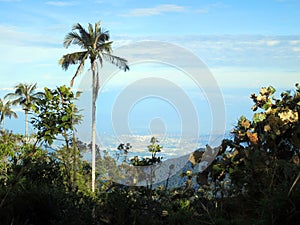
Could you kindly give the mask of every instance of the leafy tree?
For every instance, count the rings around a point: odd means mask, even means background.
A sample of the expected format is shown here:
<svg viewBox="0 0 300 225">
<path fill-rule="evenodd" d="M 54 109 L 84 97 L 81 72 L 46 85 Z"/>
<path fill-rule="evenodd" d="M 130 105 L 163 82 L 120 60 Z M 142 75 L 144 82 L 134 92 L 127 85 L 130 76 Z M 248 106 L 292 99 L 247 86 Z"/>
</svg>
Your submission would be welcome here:
<svg viewBox="0 0 300 225">
<path fill-rule="evenodd" d="M 96 224 L 96 218 L 91 218 L 93 206 L 97 203 L 97 199 L 92 199 L 87 193 L 81 190 L 66 191 L 65 176 L 61 171 L 64 166 L 62 161 L 60 161 L 53 155 L 44 150 L 37 148 L 33 151 L 33 145 L 21 143 L 17 137 L 10 133 L 0 138 L 0 149 L 6 151 L 9 155 L 7 163 L 7 168 L 6 179 L 2 179 L 4 174 L 1 169 L 0 190 L 0 211 L 1 225 L 18 224 L 31 224 L 33 225 L 46 224 L 52 225 L 57 224 Z M 0 169 L 2 164 L 0 161 Z"/>
<path fill-rule="evenodd" d="M 37 101 L 40 94 L 35 92 L 37 87 L 37 84 L 28 84 L 20 83 L 15 86 L 15 91 L 14 93 L 10 93 L 5 96 L 5 98 L 14 99 L 12 102 L 13 105 L 18 105 L 18 104 L 22 106 L 25 113 L 25 139 L 27 142 L 28 138 L 28 124 L 29 120 L 28 116 L 32 106 Z"/>
<path fill-rule="evenodd" d="M 258 95 L 252 94 L 251 97 L 254 102 L 252 109 L 255 112 L 251 121 L 242 115 L 232 133 L 234 138 L 223 140 L 222 149 L 212 167 L 212 178 L 215 183 L 215 187 L 220 186 L 219 194 L 224 197 L 237 198 L 244 202 L 243 209 L 248 211 L 248 218 L 251 223 L 258 220 L 263 224 L 297 224 L 300 206 L 300 188 L 297 184 L 300 174 L 300 123 L 299 119 L 300 107 L 300 87 L 297 83 L 295 92 L 289 91 L 281 93 L 280 98 L 276 98 L 275 93 L 275 89 L 271 86 L 261 88 Z"/>
<path fill-rule="evenodd" d="M 98 70 L 99 72 L 97 61 L 98 61 L 102 67 L 103 59 L 104 59 L 117 66 L 125 71 L 130 70 L 125 59 L 112 55 L 112 50 L 111 46 L 113 41 L 109 41 L 110 37 L 109 32 L 102 29 L 100 21 L 94 24 L 96 25 L 89 24 L 89 25 L 87 30 L 78 23 L 73 26 L 73 31 L 67 34 L 64 41 L 64 45 L 67 49 L 71 44 L 77 45 L 85 50 L 64 55 L 59 62 L 63 69 L 67 70 L 71 64 L 79 64 L 75 74 L 70 82 L 72 87 L 74 80 L 77 76 L 83 69 L 86 60 L 89 58 L 91 66 L 92 74 L 92 138 L 91 136 L 92 142 L 92 191 L 96 190 L 95 189 L 95 173 L 96 151 L 96 121 L 95 117 L 96 107 L 96 101 L 98 93 L 99 88 L 98 75 L 99 77 Z"/>
<path fill-rule="evenodd" d="M 160 142 L 154 137 L 152 137 L 150 141 L 150 145 L 146 146 L 148 147 L 148 152 L 151 153 L 151 157 L 142 157 L 141 159 L 137 156 L 136 156 L 130 160 L 130 163 L 135 166 L 147 166 L 154 165 L 161 162 L 161 161 L 163 157 L 159 156 L 157 156 L 157 153 L 161 152 L 162 146 L 156 143 Z"/>
<path fill-rule="evenodd" d="M 17 114 L 11 109 L 11 102 L 9 101 L 8 100 L 5 104 L 1 98 L 0 100 L 0 122 L 2 127 L 2 131 L 3 133 L 5 129 L 4 126 L 4 121 L 5 117 L 9 117 L 10 119 L 13 115 L 14 118 L 17 118 Z"/>
<path fill-rule="evenodd" d="M 18 137 L 11 132 L 1 132 L 0 141 L 0 158 L 2 159 L 0 162 L 0 185 L 6 186 L 9 179 L 8 172 L 11 168 L 11 163 L 10 163 L 14 158 L 16 149 L 18 149 L 17 142 Z M 4 188 L 3 186 L 1 187 Z"/>
<path fill-rule="evenodd" d="M 74 102 L 81 93 L 74 94 L 71 89 L 64 86 L 62 86 L 55 89 L 44 88 L 44 94 L 35 104 L 34 108 L 36 115 L 32 121 L 33 126 L 38 130 L 37 135 L 38 140 L 43 141 L 51 145 L 54 140 L 58 140 L 60 134 L 63 138 L 64 144 L 63 148 L 56 152 L 58 153 L 59 159 L 64 165 L 64 171 L 66 175 L 68 188 L 71 189 L 75 182 L 76 178 L 76 166 L 78 151 L 75 142 L 76 142 L 74 133 L 75 125 L 80 122 L 81 118 L 75 105 Z M 72 172 L 73 174 L 73 182 L 71 176 Z M 74 160 L 71 162 L 71 157 Z"/>
</svg>

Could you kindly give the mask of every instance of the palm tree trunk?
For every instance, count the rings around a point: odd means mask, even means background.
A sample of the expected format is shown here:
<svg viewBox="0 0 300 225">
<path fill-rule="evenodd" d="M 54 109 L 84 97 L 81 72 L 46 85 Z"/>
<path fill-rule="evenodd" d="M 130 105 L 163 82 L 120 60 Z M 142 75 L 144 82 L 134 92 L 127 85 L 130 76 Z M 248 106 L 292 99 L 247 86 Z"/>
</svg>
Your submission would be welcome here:
<svg viewBox="0 0 300 225">
<path fill-rule="evenodd" d="M 92 158 L 92 192 L 96 191 L 95 190 L 95 176 L 96 158 L 96 120 L 95 116 L 96 110 L 96 94 L 97 96 L 96 89 L 96 66 L 96 62 L 94 61 L 91 66 L 92 66 L 92 135 Z"/>
<path fill-rule="evenodd" d="M 25 110 L 25 143 L 29 142 L 28 141 L 28 110 Z"/>
</svg>

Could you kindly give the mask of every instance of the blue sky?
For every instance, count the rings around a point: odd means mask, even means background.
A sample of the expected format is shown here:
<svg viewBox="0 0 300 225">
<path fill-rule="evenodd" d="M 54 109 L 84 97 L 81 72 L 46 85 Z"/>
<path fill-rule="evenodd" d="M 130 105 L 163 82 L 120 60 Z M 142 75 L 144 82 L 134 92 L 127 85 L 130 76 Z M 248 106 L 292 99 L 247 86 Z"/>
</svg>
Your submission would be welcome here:
<svg viewBox="0 0 300 225">
<path fill-rule="evenodd" d="M 123 46 L 146 40 L 151 40 L 173 44 L 188 51 L 198 57 L 209 69 L 224 99 L 226 130 L 230 130 L 240 115 L 244 114 L 250 116 L 251 101 L 249 97 L 252 92 L 257 92 L 261 86 L 272 85 L 279 90 L 293 89 L 295 83 L 300 81 L 300 2 L 296 0 L 254 0 L 250 1 L 230 0 L 210 1 L 206 0 L 172 1 L 155 0 L 151 1 L 116 0 L 58 1 L 8 0 L 0 0 L 0 52 L 1 70 L 0 97 L 13 90 L 13 86 L 20 82 L 37 82 L 40 88 L 45 86 L 52 87 L 68 84 L 76 68 L 64 71 L 58 66 L 59 57 L 77 48 L 63 49 L 63 37 L 71 30 L 73 24 L 79 22 L 84 26 L 102 20 L 102 26 L 110 31 L 115 51 Z M 101 90 L 98 103 L 102 120 L 98 119 L 104 133 L 109 126 L 109 122 L 114 103 L 123 90 L 135 81 L 149 77 L 164 79 L 174 83 L 187 94 L 199 117 L 198 126 L 202 133 L 210 133 L 213 121 L 211 103 L 205 90 L 195 87 L 195 83 L 183 73 L 174 79 L 173 73 L 180 73 L 180 67 L 174 72 L 176 64 L 168 67 L 149 64 L 132 64 L 130 72 L 122 73 L 107 81 Z M 159 127 L 172 131 L 180 126 L 180 113 L 172 103 L 161 96 L 156 96 L 152 102 L 141 102 L 132 106 L 127 118 L 133 130 L 141 128 L 147 123 L 146 128 L 151 126 L 151 121 Z M 23 129 L 19 120 L 10 122 L 7 118 L 6 123 L 11 129 Z M 130 51 L 120 51 L 123 57 L 131 60 Z M 141 99 L 146 96 L 139 96 L 139 90 L 134 88 L 133 92 Z M 84 74 L 75 81 L 75 86 L 80 84 Z M 148 51 L 141 51 L 140 56 L 149 55 Z M 169 52 L 170 56 L 175 54 L 180 61 L 180 54 Z M 168 58 L 167 53 L 161 48 L 164 57 Z M 149 90 L 158 83 L 148 85 Z M 158 122 L 157 118 L 161 119 L 165 124 Z M 143 78 L 138 78 L 143 74 Z"/>
</svg>

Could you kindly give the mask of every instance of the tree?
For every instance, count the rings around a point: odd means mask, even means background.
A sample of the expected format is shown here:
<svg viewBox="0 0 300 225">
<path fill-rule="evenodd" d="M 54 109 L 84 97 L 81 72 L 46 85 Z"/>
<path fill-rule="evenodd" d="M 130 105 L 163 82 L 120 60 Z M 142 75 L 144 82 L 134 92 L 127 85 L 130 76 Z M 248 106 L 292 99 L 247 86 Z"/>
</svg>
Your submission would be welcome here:
<svg viewBox="0 0 300 225">
<path fill-rule="evenodd" d="M 29 84 L 19 83 L 19 84 L 15 86 L 15 91 L 16 92 L 7 94 L 4 98 L 7 98 L 14 99 L 12 102 L 13 105 L 21 105 L 25 113 L 25 141 L 27 141 L 28 137 L 28 116 L 32 106 L 38 99 L 40 93 L 36 93 L 35 91 L 37 87 L 37 84 Z"/>
<path fill-rule="evenodd" d="M 254 103 L 252 110 L 255 111 L 251 120 L 242 115 L 232 132 L 233 138 L 223 140 L 221 150 L 212 165 L 210 172 L 216 188 L 219 184 L 219 194 L 224 197 L 237 200 L 245 203 L 238 209 L 245 212 L 246 210 L 248 219 L 252 225 L 254 220 L 256 224 L 298 224 L 300 201 L 300 189 L 299 184 L 300 172 L 300 122 L 299 118 L 300 110 L 300 86 L 296 83 L 296 90 L 282 92 L 279 98 L 275 96 L 275 89 L 271 86 L 261 88 L 259 94 L 252 94 L 251 97 Z M 249 220 L 249 214 L 252 221 Z"/>
<path fill-rule="evenodd" d="M 81 121 L 81 115 L 78 114 L 78 110 L 74 103 L 75 99 L 76 101 L 80 94 L 78 91 L 76 94 L 71 91 L 71 88 L 67 88 L 65 85 L 52 90 L 46 87 L 45 86 L 43 96 L 38 100 L 33 108 L 36 114 L 32 121 L 33 126 L 38 130 L 37 134 L 37 138 L 39 141 L 43 141 L 50 145 L 52 144 L 54 140 L 58 140 L 59 135 L 61 135 L 65 144 L 60 150 L 56 151 L 56 155 L 59 157 L 65 168 L 64 169 L 67 179 L 67 187 L 71 190 L 75 186 L 76 178 L 77 151 L 74 134 L 75 126 Z M 73 172 L 73 182 L 71 176 Z"/>
<path fill-rule="evenodd" d="M 1 98 L 0 101 L 0 115 L 1 113 L 0 121 L 2 128 L 3 133 L 4 131 L 4 118 L 7 117 L 11 118 L 13 116 L 15 118 L 17 118 L 17 114 L 13 111 L 12 111 L 11 107 L 11 103 L 12 102 L 8 101 L 5 103 L 4 103 Z"/>
<path fill-rule="evenodd" d="M 109 32 L 102 29 L 101 26 L 101 22 L 100 21 L 94 24 L 96 25 L 89 24 L 88 31 L 84 28 L 78 23 L 74 25 L 71 32 L 67 34 L 64 40 L 64 47 L 67 48 L 72 44 L 77 45 L 85 50 L 79 51 L 64 55 L 59 61 L 59 63 L 65 71 L 68 69 L 70 65 L 75 64 L 79 64 L 74 76 L 71 80 L 70 85 L 72 87 L 74 80 L 83 69 L 85 62 L 89 57 L 90 61 L 92 73 L 92 133 L 91 137 L 92 149 L 92 190 L 94 193 L 95 187 L 95 172 L 96 150 L 96 121 L 95 117 L 96 107 L 96 103 L 99 87 L 98 77 L 99 79 L 97 60 L 102 67 L 103 59 L 108 61 L 121 69 L 125 71 L 130 70 L 125 59 L 112 55 L 112 50 L 111 46 L 113 42 L 108 40 L 110 39 Z"/>
</svg>

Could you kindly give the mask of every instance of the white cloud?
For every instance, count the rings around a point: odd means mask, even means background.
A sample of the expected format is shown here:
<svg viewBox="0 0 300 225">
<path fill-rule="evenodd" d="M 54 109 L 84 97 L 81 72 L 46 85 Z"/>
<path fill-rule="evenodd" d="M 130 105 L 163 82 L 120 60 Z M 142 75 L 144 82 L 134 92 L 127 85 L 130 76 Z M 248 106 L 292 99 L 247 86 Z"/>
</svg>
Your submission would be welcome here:
<svg viewBox="0 0 300 225">
<path fill-rule="evenodd" d="M 0 88 L 0 91 L 14 91 L 15 89 L 11 87 L 2 87 L 4 88 Z"/>
<path fill-rule="evenodd" d="M 300 44 L 300 40 L 291 40 L 288 42 L 292 45 L 296 45 Z"/>
<path fill-rule="evenodd" d="M 279 40 L 268 40 L 267 42 L 266 40 L 266 45 L 271 46 L 275 46 L 281 43 L 280 42 Z"/>
<path fill-rule="evenodd" d="M 292 48 L 293 51 L 296 52 L 300 52 L 300 47 L 296 47 Z"/>
<path fill-rule="evenodd" d="M 62 55 L 68 52 L 62 47 L 57 46 L 57 42 L 55 42 L 56 37 L 52 37 L 48 34 L 41 34 L 28 31 L 23 31 L 20 27 L 6 26 L 0 25 L 0 33 L 2 34 L 0 37 L 0 51 L 5 54 L 0 54 L 0 60 L 4 66 L 1 69 L 2 79 L 1 88 L 12 87 L 19 82 L 37 82 L 42 85 L 47 85 L 59 83 L 67 79 L 67 74 L 63 71 L 58 64 L 58 60 Z M 58 78 L 59 74 L 66 74 L 66 76 L 62 79 Z M 43 77 L 46 72 L 50 76 Z"/>
<path fill-rule="evenodd" d="M 297 36 L 289 36 L 219 35 L 185 35 L 179 36 L 160 37 L 161 39 L 170 43 L 177 44 L 176 50 L 181 57 L 173 61 L 174 66 L 182 64 L 182 55 L 179 51 L 186 49 L 196 56 L 212 69 L 217 69 L 218 83 L 222 86 L 236 86 L 236 81 L 242 81 L 248 76 L 249 80 L 242 84 L 257 86 L 259 85 L 253 81 L 262 81 L 264 83 L 274 78 L 274 82 L 282 80 L 289 83 L 294 83 L 298 77 L 294 75 L 300 72 L 299 62 L 300 52 L 300 48 Z M 31 74 L 29 79 L 50 84 L 54 84 L 59 81 L 58 74 L 63 74 L 64 78 L 64 82 L 68 84 L 69 80 L 77 66 L 72 67 L 68 72 L 62 71 L 57 62 L 62 55 L 75 50 L 75 47 L 67 50 L 62 47 L 52 45 L 48 45 L 50 37 L 44 38 L 38 34 L 20 31 L 19 27 L 9 27 L 0 25 L 0 33 L 2 33 L 0 40 L 0 51 L 6 54 L 0 55 L 0 59 L 4 66 L 2 68 L 2 74 L 6 74 L 15 73 L 14 79 L 27 79 L 24 74 Z M 158 54 L 163 60 L 167 61 L 174 58 L 174 53 L 173 49 L 163 45 L 164 42 L 161 43 L 162 48 L 154 48 L 136 45 L 134 49 L 125 47 L 131 45 L 143 39 L 142 37 L 116 36 L 114 47 L 125 46 L 121 49 L 115 48 L 113 54 L 126 58 L 131 64 L 133 59 L 144 59 L 146 55 L 150 59 L 157 60 Z M 122 73 L 121 79 L 115 81 L 114 85 L 126 85 L 126 82 L 132 82 L 137 75 L 139 79 L 143 79 L 140 74 L 145 74 L 149 76 L 159 72 L 156 68 L 150 67 L 152 71 L 146 71 L 137 70 L 137 66 L 131 66 L 131 70 L 124 74 L 117 68 L 112 66 L 113 69 L 106 69 L 107 62 L 101 72 L 102 79 L 113 72 Z M 171 67 L 167 70 L 159 67 L 158 69 L 168 76 L 176 67 Z M 12 78 L 9 78 L 1 87 L 13 86 Z M 277 75 L 272 77 L 271 73 L 265 70 L 271 69 Z M 158 37 L 146 37 L 149 41 Z M 84 72 L 88 70 L 89 66 L 87 62 Z M 184 58 L 185 62 L 190 62 L 190 58 Z M 77 84 L 84 74 L 77 78 Z M 172 80 L 177 79 L 176 76 L 172 76 Z M 224 69 L 229 67 L 233 68 L 232 70 Z M 32 42 L 26 43 L 29 38 Z M 256 67 L 260 72 L 255 72 Z M 254 79 L 252 74 L 257 74 Z M 285 79 L 288 74 L 290 79 Z M 151 49 L 151 51 L 145 51 L 145 49 Z M 244 67 L 246 71 L 240 70 Z M 47 43 L 42 40 L 46 39 Z"/>
<path fill-rule="evenodd" d="M 275 68 L 272 69 L 244 67 L 221 67 L 219 68 L 211 68 L 211 71 L 218 83 L 222 88 L 254 88 L 272 85 L 277 88 L 284 88 L 291 89 L 295 83 L 299 82 L 299 72 L 283 70 L 279 70 Z"/>
<path fill-rule="evenodd" d="M 15 65 L 19 63 L 33 63 L 37 64 L 41 62 L 47 62 L 47 60 L 55 58 L 57 63 L 60 57 L 64 54 L 64 50 L 65 49 L 40 47 L 36 46 L 37 47 L 31 46 L 10 46 L 2 45 L 1 43 L 0 47 L 1 51 L 7 52 L 5 54 L 0 56 L 0 60 L 4 63 Z"/>
<path fill-rule="evenodd" d="M 59 43 L 59 41 L 57 37 L 46 34 L 36 33 L 28 31 L 28 32 L 24 31 L 21 27 L 9 26 L 5 26 L 0 24 L 0 32 L 1 34 L 0 39 L 0 43 L 4 45 L 11 45 L 15 46 L 20 45 L 56 45 L 62 42 L 61 39 Z"/>
<path fill-rule="evenodd" d="M 161 4 L 163 5 L 158 5 L 154 7 L 150 8 L 140 8 L 134 9 L 128 12 L 125 16 L 149 16 L 158 15 L 170 12 L 181 12 L 185 10 L 185 8 L 184 7 L 172 4 Z"/>
</svg>

